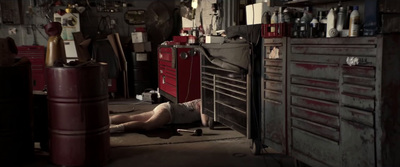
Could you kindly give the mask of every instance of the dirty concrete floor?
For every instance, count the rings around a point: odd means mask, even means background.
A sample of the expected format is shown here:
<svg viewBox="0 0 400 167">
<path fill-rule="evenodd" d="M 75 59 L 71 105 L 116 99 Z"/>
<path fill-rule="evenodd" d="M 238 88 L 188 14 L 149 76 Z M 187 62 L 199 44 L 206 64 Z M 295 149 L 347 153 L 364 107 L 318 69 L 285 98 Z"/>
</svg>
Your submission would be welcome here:
<svg viewBox="0 0 400 167">
<path fill-rule="evenodd" d="M 195 137 L 185 133 L 179 134 L 174 134 L 165 136 L 165 131 L 169 133 L 171 129 L 179 128 L 179 126 L 171 126 L 153 131 L 149 133 L 136 133 L 112 135 L 110 140 L 111 147 L 110 154 L 110 158 L 106 167 L 124 167 L 137 166 L 144 167 L 148 166 L 179 167 L 243 167 L 290 167 L 295 166 L 295 161 L 290 157 L 275 152 L 269 148 L 263 149 L 261 155 L 254 155 L 251 151 L 250 146 L 251 140 L 247 138 L 243 135 L 222 125 L 217 125 L 216 130 L 212 130 L 206 127 L 202 127 L 205 135 L 200 137 Z M 34 160 L 24 165 L 26 167 L 56 167 L 51 163 L 49 154 L 39 149 L 38 143 L 35 143 L 35 156 Z M 139 103 L 136 101 L 124 101 L 127 103 L 133 104 L 135 112 L 145 111 L 151 109 L 155 106 L 147 103 Z M 196 125 L 181 125 L 191 129 L 200 128 Z M 129 114 L 133 112 L 121 113 L 120 114 Z M 114 102 L 110 100 L 110 105 Z M 119 102 L 117 104 L 124 104 Z"/>
</svg>

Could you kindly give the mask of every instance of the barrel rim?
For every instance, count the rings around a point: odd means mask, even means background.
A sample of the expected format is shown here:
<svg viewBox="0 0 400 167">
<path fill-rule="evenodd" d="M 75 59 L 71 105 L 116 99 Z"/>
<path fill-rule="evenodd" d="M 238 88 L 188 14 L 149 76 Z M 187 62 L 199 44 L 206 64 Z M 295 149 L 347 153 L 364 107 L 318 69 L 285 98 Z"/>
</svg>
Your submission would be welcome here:
<svg viewBox="0 0 400 167">
<path fill-rule="evenodd" d="M 81 66 L 64 66 L 60 67 L 56 66 L 46 66 L 46 68 L 51 69 L 69 69 L 84 68 L 93 68 L 101 66 L 108 66 L 108 64 L 103 62 L 96 62 L 93 64 Z"/>
</svg>

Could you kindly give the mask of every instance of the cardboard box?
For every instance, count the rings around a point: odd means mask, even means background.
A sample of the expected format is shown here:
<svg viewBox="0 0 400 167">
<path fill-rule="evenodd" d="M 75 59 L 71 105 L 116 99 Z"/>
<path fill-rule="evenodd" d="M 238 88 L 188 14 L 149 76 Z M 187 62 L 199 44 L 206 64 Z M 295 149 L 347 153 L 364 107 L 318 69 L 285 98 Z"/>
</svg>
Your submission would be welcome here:
<svg viewBox="0 0 400 167">
<path fill-rule="evenodd" d="M 246 8 L 246 17 L 247 25 L 260 24 L 262 24 L 262 18 L 264 13 L 267 12 L 268 8 L 268 4 L 265 2 L 260 2 L 262 3 L 258 3 L 247 5 Z"/>
<path fill-rule="evenodd" d="M 226 38 L 219 36 L 206 36 L 205 43 L 224 43 L 224 39 Z"/>
<path fill-rule="evenodd" d="M 147 39 L 147 33 L 145 32 L 132 32 L 131 35 L 132 39 L 132 43 L 138 43 L 145 42 L 149 41 Z"/>
<path fill-rule="evenodd" d="M 143 42 L 139 43 L 133 43 L 133 46 L 134 52 L 151 52 L 151 42 Z"/>
<path fill-rule="evenodd" d="M 136 53 L 135 60 L 135 61 L 139 62 L 148 61 L 148 57 L 147 53 Z"/>
</svg>

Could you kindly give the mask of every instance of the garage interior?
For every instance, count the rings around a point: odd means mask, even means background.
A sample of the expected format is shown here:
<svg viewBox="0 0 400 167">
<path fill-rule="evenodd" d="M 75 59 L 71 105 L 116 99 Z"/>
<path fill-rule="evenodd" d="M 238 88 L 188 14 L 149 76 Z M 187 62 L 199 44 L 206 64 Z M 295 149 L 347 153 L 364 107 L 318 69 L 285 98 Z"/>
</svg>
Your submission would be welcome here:
<svg viewBox="0 0 400 167">
<path fill-rule="evenodd" d="M 221 166 L 313 166 L 399 166 L 400 110 L 400 52 L 399 43 L 400 3 L 387 0 L 147 0 L 0 0 L 0 88 L 0 163 L 6 166 L 40 167 L 45 166 Z M 202 126 L 201 121 L 184 124 L 168 124 L 154 130 L 129 133 L 110 133 L 110 116 L 137 114 L 152 110 L 161 103 L 181 104 L 196 99 L 202 99 L 202 113 L 208 116 L 208 127 Z"/>
</svg>

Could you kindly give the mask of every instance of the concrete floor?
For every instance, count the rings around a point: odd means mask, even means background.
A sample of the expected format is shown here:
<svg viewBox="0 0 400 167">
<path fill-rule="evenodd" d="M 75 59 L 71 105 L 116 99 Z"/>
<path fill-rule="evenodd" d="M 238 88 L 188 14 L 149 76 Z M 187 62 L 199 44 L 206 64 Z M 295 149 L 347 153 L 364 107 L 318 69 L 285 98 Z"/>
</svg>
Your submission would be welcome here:
<svg viewBox="0 0 400 167">
<path fill-rule="evenodd" d="M 241 134 L 233 130 L 228 129 L 222 125 L 215 127 L 223 130 L 211 130 L 203 126 L 204 135 L 200 137 L 195 137 L 188 134 L 171 135 L 166 137 L 161 134 L 172 128 L 170 127 L 160 129 L 147 134 L 140 133 L 120 134 L 111 136 L 111 142 L 110 159 L 105 167 L 120 167 L 137 166 L 144 167 L 148 166 L 179 167 L 242 167 L 259 167 L 263 166 L 274 167 L 290 167 L 295 166 L 295 161 L 290 157 L 275 152 L 269 148 L 264 149 L 260 155 L 255 155 L 251 152 L 250 145 L 251 141 Z M 33 160 L 25 164 L 24 167 L 55 167 L 56 165 L 52 164 L 48 153 L 40 150 L 38 143 L 35 143 L 35 155 Z M 155 106 L 145 103 L 134 103 L 136 111 L 144 111 Z M 200 128 L 196 125 L 188 128 Z"/>
<path fill-rule="evenodd" d="M 274 150 L 266 149 L 267 152 L 260 155 L 253 155 L 249 148 L 249 141 L 244 138 L 239 139 L 233 139 L 212 141 L 188 143 L 153 145 L 130 147 L 111 147 L 111 157 L 106 167 L 127 167 L 131 166 L 150 167 L 158 166 L 169 167 L 228 167 L 291 167 L 295 166 L 293 159 L 287 156 L 272 152 Z M 26 164 L 25 167 L 57 167 L 50 162 L 48 153 L 37 151 L 36 153 L 34 162 Z"/>
</svg>

